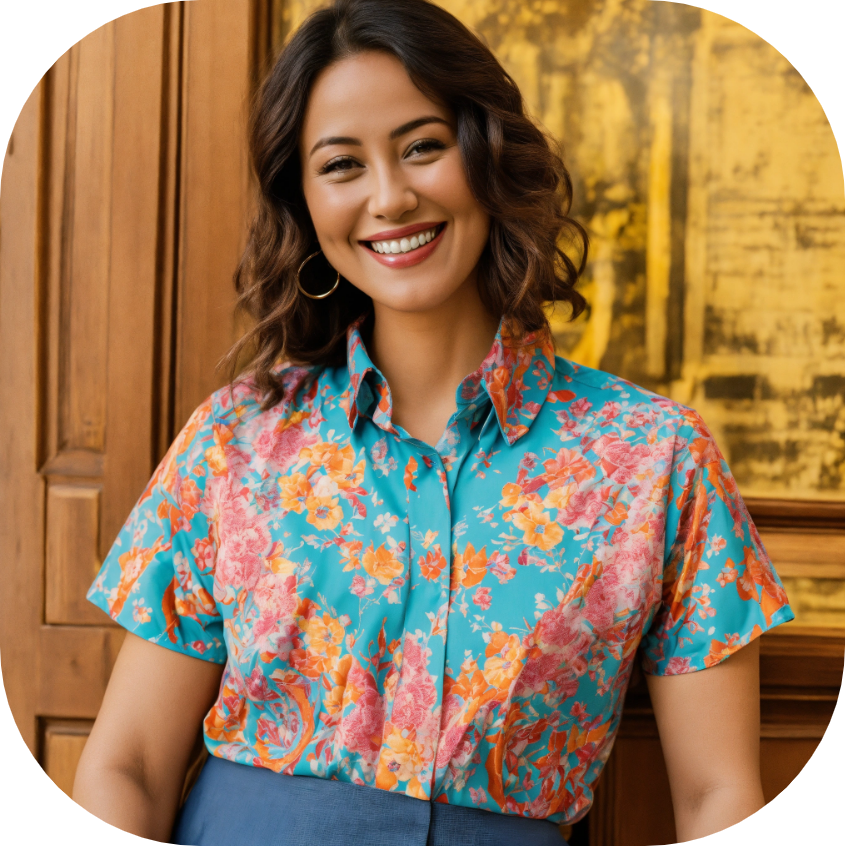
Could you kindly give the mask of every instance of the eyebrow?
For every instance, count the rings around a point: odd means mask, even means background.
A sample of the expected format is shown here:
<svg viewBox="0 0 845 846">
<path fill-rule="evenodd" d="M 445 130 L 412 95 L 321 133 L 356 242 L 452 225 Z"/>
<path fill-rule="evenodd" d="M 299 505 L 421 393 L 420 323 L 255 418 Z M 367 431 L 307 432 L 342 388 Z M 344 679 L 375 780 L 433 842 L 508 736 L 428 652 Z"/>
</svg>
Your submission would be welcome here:
<svg viewBox="0 0 845 846">
<path fill-rule="evenodd" d="M 434 115 L 430 115 L 414 119 L 398 127 L 390 132 L 389 136 L 390 140 L 394 140 L 424 125 L 434 123 L 438 123 L 449 126 L 448 122 L 442 118 Z M 332 136 L 320 139 L 312 148 L 309 154 L 309 158 L 320 148 L 331 145 L 349 145 L 362 146 L 362 141 L 357 138 L 346 136 Z"/>
</svg>

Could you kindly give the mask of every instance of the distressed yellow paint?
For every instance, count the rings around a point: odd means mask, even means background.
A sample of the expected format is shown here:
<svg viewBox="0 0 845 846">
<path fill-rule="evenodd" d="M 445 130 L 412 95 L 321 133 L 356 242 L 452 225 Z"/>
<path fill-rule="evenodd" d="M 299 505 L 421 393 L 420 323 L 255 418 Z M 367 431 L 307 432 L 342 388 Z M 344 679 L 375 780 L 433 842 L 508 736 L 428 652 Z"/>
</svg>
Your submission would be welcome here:
<svg viewBox="0 0 845 846">
<path fill-rule="evenodd" d="M 667 323 L 667 305 L 669 296 L 671 253 L 671 207 L 670 200 L 672 176 L 672 132 L 673 128 L 672 81 L 668 64 L 662 61 L 653 73 L 650 108 L 651 138 L 648 177 L 648 223 L 646 247 L 646 309 L 645 322 L 646 368 L 650 376 L 665 378 Z M 662 54 L 666 47 L 664 39 L 658 36 L 657 41 Z"/>
</svg>

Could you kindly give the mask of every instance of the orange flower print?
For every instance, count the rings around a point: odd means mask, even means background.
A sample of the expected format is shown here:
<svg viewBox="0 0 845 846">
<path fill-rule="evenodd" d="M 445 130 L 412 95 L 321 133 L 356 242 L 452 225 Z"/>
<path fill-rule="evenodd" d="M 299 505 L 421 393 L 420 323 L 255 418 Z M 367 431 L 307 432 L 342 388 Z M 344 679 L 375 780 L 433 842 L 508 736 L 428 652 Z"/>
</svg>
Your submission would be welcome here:
<svg viewBox="0 0 845 846">
<path fill-rule="evenodd" d="M 594 477 L 596 472 L 595 468 L 579 451 L 563 448 L 557 454 L 554 458 L 542 462 L 546 472 L 546 480 L 550 488 L 560 487 L 574 478 L 575 482 L 580 484 Z"/>
<path fill-rule="evenodd" d="M 375 578 L 383 585 L 387 585 L 395 578 L 403 573 L 404 568 L 401 562 L 382 544 L 374 550 L 372 542 L 369 547 L 363 554 L 362 563 L 365 570 L 369 575 Z"/>
<path fill-rule="evenodd" d="M 280 505 L 286 510 L 301 514 L 306 508 L 306 502 L 312 493 L 311 484 L 303 473 L 294 473 L 279 479 L 280 497 Z"/>
<path fill-rule="evenodd" d="M 298 622 L 305 635 L 305 642 L 310 650 L 321 655 L 339 656 L 340 648 L 344 634 L 344 630 L 339 621 L 335 619 L 328 613 L 323 613 L 322 616 L 316 615 L 308 619 L 303 619 Z"/>
<path fill-rule="evenodd" d="M 356 465 L 354 461 L 355 454 L 352 447 L 348 445 L 333 452 L 324 463 L 325 468 L 331 480 L 342 490 L 356 489 L 360 487 L 364 477 L 365 462 L 362 458 Z"/>
<path fill-rule="evenodd" d="M 151 617 L 152 608 L 144 606 L 144 599 L 133 601 L 133 620 L 139 623 L 146 623 L 150 621 Z"/>
<path fill-rule="evenodd" d="M 324 467 L 329 465 L 335 456 L 338 448 L 336 444 L 328 442 L 321 442 L 309 447 L 304 447 L 300 452 L 300 460 L 308 460 L 312 468 Z"/>
<path fill-rule="evenodd" d="M 564 509 L 568 504 L 572 496 L 578 490 L 578 485 L 575 481 L 570 483 L 551 489 L 544 498 L 542 504 L 545 509 Z"/>
<path fill-rule="evenodd" d="M 485 680 L 501 694 L 506 694 L 509 689 L 511 683 L 519 673 L 524 663 L 525 651 L 517 635 L 509 635 L 502 631 L 496 631 L 492 635 L 485 651 L 487 657 L 482 672 Z"/>
<path fill-rule="evenodd" d="M 535 494 L 529 495 L 525 494 L 521 485 L 511 482 L 504 484 L 502 491 L 502 495 L 500 501 L 500 505 L 505 508 L 520 508 L 531 499 L 537 498 Z"/>
<path fill-rule="evenodd" d="M 332 684 L 331 689 L 322 700 L 327 713 L 331 715 L 337 714 L 343 709 L 344 703 L 344 695 L 348 695 L 347 684 L 347 679 L 351 665 L 352 659 L 352 655 L 344 655 L 332 669 L 329 674 Z"/>
<path fill-rule="evenodd" d="M 419 784 L 416 778 L 422 771 L 424 767 L 424 762 L 420 747 L 415 741 L 402 735 L 397 727 L 393 727 L 384 744 L 378 763 L 377 786 L 384 787 L 401 782 L 417 781 L 417 789 Z M 419 798 L 426 798 L 423 793 Z"/>
<path fill-rule="evenodd" d="M 348 541 L 340 545 L 341 560 L 344 562 L 343 572 L 359 569 L 361 565 L 360 558 L 361 551 L 363 546 L 361 541 Z"/>
<path fill-rule="evenodd" d="M 739 572 L 735 567 L 725 566 L 717 576 L 717 580 L 720 586 L 724 587 L 728 584 L 735 581 Z"/>
<path fill-rule="evenodd" d="M 317 678 L 324 673 L 330 672 L 335 666 L 340 655 L 345 631 L 340 622 L 327 613 L 300 618 L 298 624 L 304 635 L 305 650 L 296 648 L 291 654 L 292 664 L 304 675 L 310 678 Z"/>
<path fill-rule="evenodd" d="M 337 499 L 330 496 L 315 496 L 309 496 L 306 502 L 306 508 L 308 512 L 307 521 L 320 530 L 334 530 L 343 518 L 343 510 Z"/>
<path fill-rule="evenodd" d="M 472 543 L 468 543 L 463 553 L 455 555 L 452 574 L 453 578 L 452 591 L 459 587 L 470 588 L 481 582 L 487 571 L 487 558 L 486 547 L 482 547 L 477 553 Z"/>
<path fill-rule="evenodd" d="M 267 567 L 276 575 L 290 576 L 297 570 L 297 564 L 286 557 L 286 552 L 284 544 L 280 542 L 275 542 L 272 547 L 267 557 Z"/>
<path fill-rule="evenodd" d="M 445 566 L 447 562 L 440 549 L 440 545 L 436 545 L 428 551 L 425 557 L 420 556 L 418 560 L 418 565 L 424 578 L 428 580 L 433 581 L 437 579 Z"/>
<path fill-rule="evenodd" d="M 525 533 L 523 539 L 526 544 L 548 551 L 559 544 L 563 537 L 563 531 L 559 524 L 552 521 L 548 513 L 543 510 L 541 503 L 529 502 L 525 510 L 514 513 L 511 519 L 516 527 Z"/>
<path fill-rule="evenodd" d="M 417 489 L 413 483 L 418 467 L 418 463 L 412 455 L 406 465 L 404 473 L 404 482 L 406 489 L 416 491 Z"/>
</svg>

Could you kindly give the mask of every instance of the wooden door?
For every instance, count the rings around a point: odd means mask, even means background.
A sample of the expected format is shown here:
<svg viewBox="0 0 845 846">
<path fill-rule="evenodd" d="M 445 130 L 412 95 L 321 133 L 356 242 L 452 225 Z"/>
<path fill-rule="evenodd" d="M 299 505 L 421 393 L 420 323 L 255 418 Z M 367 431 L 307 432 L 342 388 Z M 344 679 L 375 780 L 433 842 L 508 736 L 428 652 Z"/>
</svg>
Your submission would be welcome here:
<svg viewBox="0 0 845 846">
<path fill-rule="evenodd" d="M 84 598 L 104 556 L 169 443 L 197 404 L 225 380 L 214 368 L 235 337 L 232 274 L 244 245 L 248 180 L 244 122 L 263 31 L 261 6 L 249 0 L 203 0 L 154 6 L 108 23 L 76 44 L 51 68 L 29 99 L 17 123 L 5 158 L 0 209 L 0 355 L 0 425 L 4 434 L 0 537 L 0 646 L 5 687 L 20 734 L 54 780 L 69 793 L 81 748 L 97 711 L 124 632 Z"/>
</svg>

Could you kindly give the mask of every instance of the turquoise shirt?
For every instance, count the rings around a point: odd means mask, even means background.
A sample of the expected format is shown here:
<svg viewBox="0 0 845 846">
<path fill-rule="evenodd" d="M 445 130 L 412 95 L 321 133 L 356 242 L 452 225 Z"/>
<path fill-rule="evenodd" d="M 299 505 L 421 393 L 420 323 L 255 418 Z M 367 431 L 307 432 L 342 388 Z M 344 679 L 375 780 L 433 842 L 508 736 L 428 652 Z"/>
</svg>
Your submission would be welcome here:
<svg viewBox="0 0 845 846">
<path fill-rule="evenodd" d="M 556 357 L 550 338 L 536 333 L 517 346 L 501 329 L 487 358 L 458 386 L 455 411 L 436 447 L 419 441 L 393 422 L 390 390 L 353 325 L 348 332 L 348 367 L 281 369 L 286 400 L 266 412 L 250 379 L 216 392 L 195 411 L 158 468 L 115 542 L 87 596 L 135 635 L 196 658 L 226 664 L 218 698 L 203 722 L 206 745 L 212 755 L 289 774 L 336 779 L 438 801 L 559 822 L 575 822 L 588 811 L 594 784 L 610 752 L 634 661 L 648 673 L 666 675 L 699 671 L 720 662 L 764 631 L 794 616 L 717 444 L 696 412 L 618 378 Z"/>
</svg>

